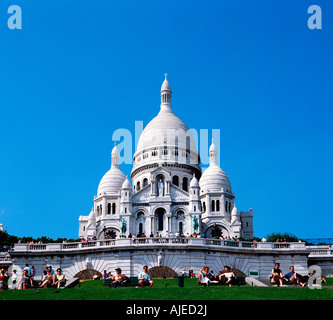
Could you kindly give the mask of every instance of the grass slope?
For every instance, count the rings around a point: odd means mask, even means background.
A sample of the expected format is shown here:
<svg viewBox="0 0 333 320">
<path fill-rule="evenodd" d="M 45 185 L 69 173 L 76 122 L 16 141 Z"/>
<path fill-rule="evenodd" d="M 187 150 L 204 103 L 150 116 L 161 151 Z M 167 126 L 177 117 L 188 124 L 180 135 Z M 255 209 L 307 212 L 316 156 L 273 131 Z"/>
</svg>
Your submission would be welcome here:
<svg viewBox="0 0 333 320">
<path fill-rule="evenodd" d="M 208 300 L 333 300 L 333 288 L 329 286 L 333 284 L 333 278 L 328 280 L 328 286 L 324 285 L 322 290 L 296 287 L 288 287 L 284 288 L 274 287 L 264 287 L 236 286 L 231 288 L 227 287 L 198 287 L 196 279 L 185 279 L 185 284 L 183 288 L 178 288 L 176 279 L 156 279 L 155 284 L 153 288 L 140 288 L 130 287 L 124 288 L 120 287 L 115 289 L 111 288 L 106 288 L 102 286 L 102 280 L 88 281 L 83 282 L 75 288 L 69 289 L 62 289 L 57 294 L 54 289 L 38 289 L 39 293 L 34 289 L 0 291 L 0 300 L 177 300 L 181 301 L 192 300 L 199 300 L 203 301 Z"/>
</svg>

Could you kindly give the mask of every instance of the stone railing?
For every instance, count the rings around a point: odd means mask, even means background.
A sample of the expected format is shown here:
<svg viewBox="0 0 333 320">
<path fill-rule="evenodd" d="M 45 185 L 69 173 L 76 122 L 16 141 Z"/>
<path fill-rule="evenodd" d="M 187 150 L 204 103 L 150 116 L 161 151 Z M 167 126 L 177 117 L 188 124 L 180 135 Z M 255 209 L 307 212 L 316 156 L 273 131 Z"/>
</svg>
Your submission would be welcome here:
<svg viewBox="0 0 333 320">
<path fill-rule="evenodd" d="M 11 262 L 12 260 L 10 256 L 0 256 L 0 264 L 3 262 Z"/>
<path fill-rule="evenodd" d="M 191 246 L 189 247 L 211 246 L 215 248 L 225 248 L 233 250 L 276 250 L 280 251 L 287 250 L 299 250 L 303 251 L 308 250 L 304 243 L 281 243 L 259 242 L 233 241 L 217 239 L 199 238 L 121 238 L 119 239 L 111 239 L 85 242 L 61 243 L 37 244 L 15 244 L 13 251 L 16 252 L 28 252 L 45 251 L 49 252 L 56 251 L 63 251 L 95 249 L 109 247 L 120 247 L 157 246 Z"/>
<path fill-rule="evenodd" d="M 309 257 L 326 257 L 330 258 L 331 256 L 333 259 L 333 248 L 327 245 L 323 245 L 319 246 L 307 246 L 307 250 L 311 251 L 310 252 Z"/>
</svg>

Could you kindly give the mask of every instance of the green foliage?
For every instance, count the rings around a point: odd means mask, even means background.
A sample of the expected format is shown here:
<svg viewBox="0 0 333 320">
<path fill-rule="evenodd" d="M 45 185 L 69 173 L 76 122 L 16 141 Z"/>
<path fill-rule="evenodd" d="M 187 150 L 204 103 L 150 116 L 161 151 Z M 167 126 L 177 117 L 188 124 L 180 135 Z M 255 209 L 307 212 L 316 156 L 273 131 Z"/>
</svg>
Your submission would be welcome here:
<svg viewBox="0 0 333 320">
<path fill-rule="evenodd" d="M 268 242 L 275 242 L 279 239 L 282 239 L 282 241 L 286 240 L 288 242 L 298 242 L 299 238 L 296 236 L 290 233 L 272 233 L 268 235 L 267 234 L 266 238 Z"/>
<path fill-rule="evenodd" d="M 37 244 L 40 240 L 43 243 L 62 243 L 64 239 L 65 238 L 58 238 L 55 240 L 45 236 L 34 238 L 30 236 L 28 236 L 20 238 L 16 236 L 10 235 L 5 231 L 0 231 L 0 245 L 5 246 L 12 246 L 20 240 L 21 240 L 22 243 L 27 243 L 32 241 Z M 81 240 L 79 239 L 67 239 L 67 242 L 78 242 Z"/>
</svg>

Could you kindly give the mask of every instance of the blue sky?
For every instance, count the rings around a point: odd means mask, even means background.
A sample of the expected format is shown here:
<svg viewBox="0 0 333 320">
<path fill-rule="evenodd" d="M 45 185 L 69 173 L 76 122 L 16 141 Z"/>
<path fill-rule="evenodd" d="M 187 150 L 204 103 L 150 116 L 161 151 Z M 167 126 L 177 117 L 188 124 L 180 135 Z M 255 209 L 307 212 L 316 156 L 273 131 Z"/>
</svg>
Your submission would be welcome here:
<svg viewBox="0 0 333 320">
<path fill-rule="evenodd" d="M 0 209 L 4 210 L 2 221 L 9 234 L 21 236 L 78 237 L 78 216 L 89 214 L 99 181 L 110 166 L 110 154 L 113 146 L 112 135 L 116 129 L 125 128 L 134 132 L 135 121 L 143 121 L 145 126 L 159 111 L 160 98 L 159 91 L 166 71 L 173 91 L 173 110 L 191 129 L 221 129 L 221 166 L 231 181 L 238 209 L 242 211 L 254 208 L 254 234 L 261 237 L 272 232 L 291 232 L 302 238 L 332 237 L 332 149 L 333 22 L 333 4 L 327 1 L 246 1 L 178 1 L 117 1 L 103 0 L 13 1 L 2 0 L 0 4 Z M 7 8 L 14 3 L 22 7 L 22 30 L 9 30 Z M 314 3 L 322 7 L 322 30 L 309 30 L 307 8 Z M 129 176 L 132 165 L 124 165 L 120 168 Z"/>
</svg>

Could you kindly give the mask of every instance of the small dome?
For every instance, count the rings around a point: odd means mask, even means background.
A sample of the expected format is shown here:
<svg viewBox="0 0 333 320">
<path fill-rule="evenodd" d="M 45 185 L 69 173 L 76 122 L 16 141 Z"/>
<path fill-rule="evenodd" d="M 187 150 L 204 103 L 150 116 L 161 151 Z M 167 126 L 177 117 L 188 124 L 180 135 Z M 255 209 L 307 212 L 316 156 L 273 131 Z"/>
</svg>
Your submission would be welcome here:
<svg viewBox="0 0 333 320">
<path fill-rule="evenodd" d="M 116 142 L 115 145 L 113 149 L 112 148 L 111 156 L 115 156 L 119 157 L 120 155 L 119 151 L 116 145 Z"/>
<path fill-rule="evenodd" d="M 171 87 L 167 79 L 167 76 L 169 75 L 165 74 L 165 79 L 163 83 L 162 84 L 161 88 L 161 92 L 164 91 L 170 91 L 171 93 Z"/>
<path fill-rule="evenodd" d="M 122 185 L 122 189 L 132 189 L 132 187 L 130 181 L 128 180 L 128 176 L 126 176 L 126 178 Z"/>
<path fill-rule="evenodd" d="M 111 156 L 112 161 L 111 165 L 111 169 L 104 175 L 99 184 L 97 194 L 98 196 L 104 194 L 102 193 L 110 194 L 119 193 L 121 189 L 123 183 L 125 179 L 125 175 L 124 174 L 119 168 L 119 151 L 115 144 L 115 146 L 112 151 Z"/>
<path fill-rule="evenodd" d="M 209 149 L 209 154 L 213 153 L 216 154 L 217 154 L 217 149 L 213 141 L 213 139 L 211 145 Z"/>
<path fill-rule="evenodd" d="M 193 187 L 199 187 L 199 182 L 196 177 L 194 173 L 193 176 L 193 177 L 190 182 L 190 188 Z"/>
<path fill-rule="evenodd" d="M 234 206 L 231 213 L 232 216 L 239 216 L 239 212 L 237 208 L 235 203 L 234 202 Z"/>
<path fill-rule="evenodd" d="M 93 209 L 93 207 L 88 217 L 89 220 L 95 221 L 96 219 L 95 213 Z"/>
<path fill-rule="evenodd" d="M 210 191 L 222 191 L 222 187 L 229 192 L 231 192 L 231 184 L 225 172 L 218 166 L 217 159 L 217 149 L 213 141 L 209 150 L 210 160 L 210 164 L 208 168 L 204 171 L 201 177 L 199 182 L 201 190 L 205 191 L 209 190 Z"/>
<path fill-rule="evenodd" d="M 104 192 L 107 194 L 112 193 L 116 193 L 120 192 L 123 183 L 125 179 L 125 177 L 124 173 L 120 171 L 118 167 L 112 166 L 110 170 L 104 175 L 99 184 L 98 189 L 98 196 L 104 193 Z"/>
<path fill-rule="evenodd" d="M 219 167 L 216 165 L 210 165 L 203 173 L 201 177 L 199 182 L 201 190 L 219 191 L 223 188 L 231 192 L 231 184 L 227 176 L 223 170 Z"/>
<path fill-rule="evenodd" d="M 240 223 L 240 217 L 238 209 L 237 210 L 235 203 L 231 213 L 231 224 L 233 224 L 237 222 L 238 223 Z"/>
</svg>

